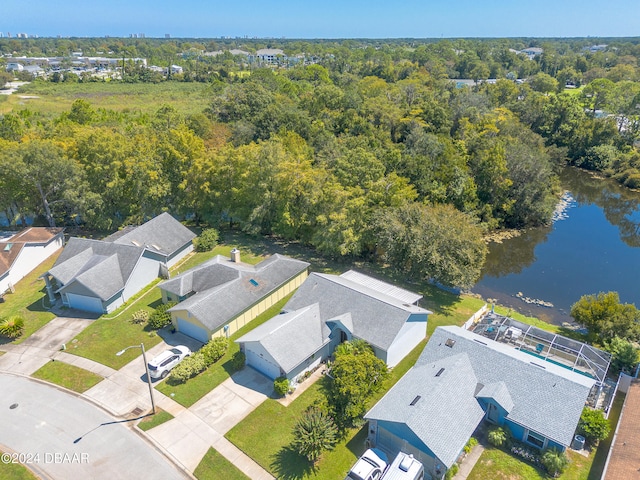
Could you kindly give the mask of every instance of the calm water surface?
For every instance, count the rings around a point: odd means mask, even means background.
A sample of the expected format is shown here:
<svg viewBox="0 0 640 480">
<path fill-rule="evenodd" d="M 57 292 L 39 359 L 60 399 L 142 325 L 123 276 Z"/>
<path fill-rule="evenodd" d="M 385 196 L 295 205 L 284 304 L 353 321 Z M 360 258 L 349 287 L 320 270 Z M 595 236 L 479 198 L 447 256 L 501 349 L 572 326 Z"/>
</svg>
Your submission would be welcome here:
<svg viewBox="0 0 640 480">
<path fill-rule="evenodd" d="M 527 230 L 519 237 L 488 245 L 490 250 L 481 279 L 472 290 L 486 298 L 496 298 L 500 304 L 556 324 L 573 320 L 568 314 L 572 304 L 583 295 L 607 291 L 617 291 L 622 301 L 640 306 L 640 192 L 632 192 L 609 180 L 594 179 L 584 172 L 567 168 L 561 174 L 561 184 L 566 191 L 563 211 L 551 226 Z M 522 297 L 552 303 L 554 307 L 544 307 L 525 302 Z"/>
</svg>

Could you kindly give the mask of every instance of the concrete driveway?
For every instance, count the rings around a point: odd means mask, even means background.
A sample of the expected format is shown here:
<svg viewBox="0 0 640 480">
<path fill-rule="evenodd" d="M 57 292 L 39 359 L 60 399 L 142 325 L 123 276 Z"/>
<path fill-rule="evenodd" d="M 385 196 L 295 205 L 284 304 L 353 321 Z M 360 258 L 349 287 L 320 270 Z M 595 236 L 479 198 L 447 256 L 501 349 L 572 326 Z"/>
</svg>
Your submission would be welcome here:
<svg viewBox="0 0 640 480">
<path fill-rule="evenodd" d="M 63 480 L 75 478 L 102 480 L 129 480 L 133 478 L 182 479 L 189 477 L 164 458 L 159 452 L 147 443 L 124 423 L 108 415 L 102 410 L 80 398 L 36 381 L 11 375 L 0 375 L 0 425 L 0 445 L 4 445 L 16 454 L 16 460 L 26 463 L 30 462 L 36 471 L 41 471 L 51 478 Z"/>
<path fill-rule="evenodd" d="M 50 360 L 61 348 L 92 323 L 92 320 L 84 318 L 56 317 L 19 344 L 7 344 L 0 346 L 0 350 L 7 352 L 0 357 L 0 371 L 9 371 L 26 375 L 30 375 Z"/>
<path fill-rule="evenodd" d="M 176 459 L 176 461 L 192 472 L 195 469 L 206 452 L 212 446 L 254 480 L 274 478 L 222 436 L 261 404 L 273 392 L 273 382 L 253 369 L 247 367 L 236 373 L 189 408 L 177 414 L 175 418 L 148 431 L 147 435 Z"/>
</svg>

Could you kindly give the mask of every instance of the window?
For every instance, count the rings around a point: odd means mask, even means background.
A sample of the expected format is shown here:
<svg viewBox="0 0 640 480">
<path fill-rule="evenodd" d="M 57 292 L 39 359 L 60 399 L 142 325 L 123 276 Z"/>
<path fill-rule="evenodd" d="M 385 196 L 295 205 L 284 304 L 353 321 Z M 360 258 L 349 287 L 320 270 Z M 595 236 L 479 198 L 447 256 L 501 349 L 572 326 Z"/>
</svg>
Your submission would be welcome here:
<svg viewBox="0 0 640 480">
<path fill-rule="evenodd" d="M 536 446 L 537 447 L 541 449 L 544 447 L 545 439 L 546 438 L 532 431 L 528 431 L 527 437 L 526 438 L 526 442 Z"/>
</svg>

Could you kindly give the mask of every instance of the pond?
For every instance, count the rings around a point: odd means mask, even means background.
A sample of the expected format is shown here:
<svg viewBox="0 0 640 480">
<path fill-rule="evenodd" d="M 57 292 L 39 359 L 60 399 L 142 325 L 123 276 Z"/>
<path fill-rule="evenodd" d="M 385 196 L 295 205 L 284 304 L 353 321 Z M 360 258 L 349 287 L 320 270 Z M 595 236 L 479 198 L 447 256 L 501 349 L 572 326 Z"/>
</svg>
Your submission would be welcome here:
<svg viewBox="0 0 640 480">
<path fill-rule="evenodd" d="M 490 244 L 487 259 L 481 278 L 472 290 L 484 298 L 495 298 L 499 304 L 555 324 L 572 321 L 569 313 L 571 306 L 583 295 L 616 290 L 622 302 L 634 304 L 640 308 L 640 193 L 622 187 L 612 180 L 594 178 L 586 172 L 567 167 L 560 174 L 561 185 L 565 192 L 550 226 L 528 229 L 519 236 Z"/>
</svg>

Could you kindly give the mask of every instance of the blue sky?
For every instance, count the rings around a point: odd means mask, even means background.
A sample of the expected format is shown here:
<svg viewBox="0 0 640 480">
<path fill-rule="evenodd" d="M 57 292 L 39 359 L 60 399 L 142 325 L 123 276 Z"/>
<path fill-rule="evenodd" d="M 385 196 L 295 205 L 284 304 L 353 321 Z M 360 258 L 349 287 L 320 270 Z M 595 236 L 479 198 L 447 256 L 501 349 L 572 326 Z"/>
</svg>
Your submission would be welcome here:
<svg viewBox="0 0 640 480">
<path fill-rule="evenodd" d="M 144 33 L 148 37 L 163 37 L 167 32 L 173 37 L 193 37 L 210 38 L 224 36 L 307 38 L 388 38 L 533 37 L 640 36 L 640 0 L 396 0 L 319 0 L 311 1 L 273 0 L 269 2 L 246 1 L 164 0 L 3 0 L 0 10 L 0 32 L 36 34 L 40 36 L 102 36 L 125 37 L 132 33 Z"/>
</svg>

